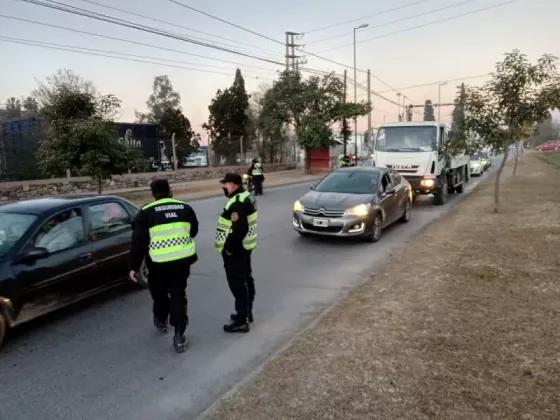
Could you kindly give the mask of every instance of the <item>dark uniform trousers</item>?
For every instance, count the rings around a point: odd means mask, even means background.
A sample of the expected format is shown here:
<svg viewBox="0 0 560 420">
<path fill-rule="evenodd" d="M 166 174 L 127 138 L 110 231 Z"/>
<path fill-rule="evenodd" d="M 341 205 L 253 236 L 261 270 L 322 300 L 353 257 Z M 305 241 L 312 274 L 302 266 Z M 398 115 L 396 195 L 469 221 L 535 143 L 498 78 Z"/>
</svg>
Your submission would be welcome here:
<svg viewBox="0 0 560 420">
<path fill-rule="evenodd" d="M 238 254 L 228 255 L 224 251 L 222 254 L 227 281 L 230 289 L 235 300 L 235 309 L 238 314 L 242 316 L 247 316 L 247 312 L 251 310 L 255 295 L 255 287 L 254 280 L 252 276 L 251 255 L 251 251 L 244 251 Z"/>
<path fill-rule="evenodd" d="M 166 322 L 169 318 L 169 322 L 175 329 L 175 333 L 183 335 L 186 330 L 188 324 L 187 305 L 187 297 L 186 293 L 187 281 L 190 274 L 190 264 L 185 261 L 180 260 L 176 261 L 163 263 L 151 263 L 149 269 L 149 288 L 153 301 L 153 313 L 155 318 L 161 322 Z"/>
<path fill-rule="evenodd" d="M 264 176 L 262 175 L 256 175 L 252 177 L 252 181 L 254 186 L 254 190 L 255 194 L 260 195 L 262 195 L 263 191 L 263 184 Z"/>
</svg>

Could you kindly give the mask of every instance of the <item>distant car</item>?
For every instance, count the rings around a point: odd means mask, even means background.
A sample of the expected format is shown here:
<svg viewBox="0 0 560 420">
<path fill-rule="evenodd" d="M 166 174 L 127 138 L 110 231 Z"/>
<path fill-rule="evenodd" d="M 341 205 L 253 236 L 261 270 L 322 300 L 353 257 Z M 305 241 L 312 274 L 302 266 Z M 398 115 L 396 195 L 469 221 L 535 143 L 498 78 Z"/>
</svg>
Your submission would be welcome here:
<svg viewBox="0 0 560 420">
<path fill-rule="evenodd" d="M 377 242 L 381 237 L 382 229 L 399 220 L 405 223 L 410 220 L 412 204 L 412 191 L 409 183 L 396 171 L 385 168 L 364 168 L 354 167 L 340 169 L 333 171 L 312 187 L 312 190 L 295 202 L 293 206 L 293 228 L 303 236 L 314 235 L 321 235 L 343 237 L 361 237 L 370 242 Z"/>
<path fill-rule="evenodd" d="M 8 327 L 13 327 L 80 300 L 126 282 L 128 271 L 128 260 L 132 231 L 132 220 L 139 210 L 134 204 L 120 197 L 106 196 L 43 198 L 9 203 L 0 206 L 0 346 L 4 338 Z M 138 286 L 147 288 L 147 271 L 144 265 L 139 277 Z"/>
<path fill-rule="evenodd" d="M 479 152 L 479 153 L 484 170 L 485 170 L 491 167 L 492 163 L 492 160 L 490 155 L 489 154 L 489 153 L 482 151 L 483 152 Z"/>
<path fill-rule="evenodd" d="M 482 158 L 480 154 L 475 154 L 470 157 L 470 164 L 469 162 L 471 176 L 482 176 L 484 172 L 484 164 Z"/>
<path fill-rule="evenodd" d="M 560 150 L 560 141 L 551 141 L 542 144 L 534 148 L 537 150 L 540 151 L 551 151 Z"/>
</svg>

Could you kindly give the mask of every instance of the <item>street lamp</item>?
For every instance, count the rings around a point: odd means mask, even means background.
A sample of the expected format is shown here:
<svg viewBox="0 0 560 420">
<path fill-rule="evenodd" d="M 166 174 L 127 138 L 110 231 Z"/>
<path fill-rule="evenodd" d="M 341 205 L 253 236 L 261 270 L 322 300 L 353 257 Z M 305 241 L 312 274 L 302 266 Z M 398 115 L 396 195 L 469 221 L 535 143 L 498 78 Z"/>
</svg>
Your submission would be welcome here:
<svg viewBox="0 0 560 420">
<path fill-rule="evenodd" d="M 440 83 L 438 87 L 438 122 L 441 121 L 441 87 L 448 84 L 446 83 L 448 82 L 442 82 L 444 83 Z"/>
<path fill-rule="evenodd" d="M 365 28 L 369 26 L 369 24 L 363 24 L 353 29 L 353 41 L 354 63 L 354 102 L 357 103 L 357 79 L 356 58 L 356 32 L 357 30 Z M 357 115 L 354 118 L 354 128 L 355 150 L 355 159 L 356 167 L 358 164 L 358 157 L 357 134 Z"/>
</svg>

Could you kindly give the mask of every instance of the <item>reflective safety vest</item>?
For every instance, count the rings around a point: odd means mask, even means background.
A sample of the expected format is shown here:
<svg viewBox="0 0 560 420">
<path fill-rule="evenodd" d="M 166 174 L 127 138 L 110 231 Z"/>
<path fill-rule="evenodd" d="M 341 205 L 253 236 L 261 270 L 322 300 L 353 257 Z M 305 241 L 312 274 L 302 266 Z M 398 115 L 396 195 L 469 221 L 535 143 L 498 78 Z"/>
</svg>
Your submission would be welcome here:
<svg viewBox="0 0 560 420">
<path fill-rule="evenodd" d="M 254 176 L 258 176 L 263 174 L 262 169 L 262 165 L 259 163 L 255 163 L 253 167 L 252 174 Z"/>
<path fill-rule="evenodd" d="M 236 201 L 243 202 L 251 197 L 250 193 L 246 191 L 235 196 L 229 199 L 225 206 L 223 214 L 218 218 L 215 243 L 215 248 L 216 252 L 221 253 L 224 248 L 226 240 L 232 230 L 232 224 L 231 215 L 227 216 L 228 218 L 224 217 L 224 214 L 228 214 L 229 209 Z M 244 249 L 249 251 L 255 249 L 257 245 L 257 213 L 256 209 L 254 213 L 247 215 L 249 229 L 247 234 L 243 239 L 243 245 Z"/>
<path fill-rule="evenodd" d="M 166 223 L 157 223 L 161 220 L 156 216 L 156 225 L 149 228 L 150 243 L 149 246 L 149 255 L 152 261 L 156 263 L 161 263 L 170 262 L 190 257 L 196 255 L 196 247 L 195 240 L 190 237 L 190 232 L 191 226 L 189 222 L 179 220 L 173 221 L 166 218 L 163 211 L 161 221 L 166 221 Z M 180 201 L 169 198 L 159 200 L 155 201 L 143 207 L 142 210 L 147 210 L 157 206 L 164 206 L 173 210 L 173 205 L 185 205 L 185 203 Z M 180 209 L 174 212 L 179 213 Z"/>
</svg>

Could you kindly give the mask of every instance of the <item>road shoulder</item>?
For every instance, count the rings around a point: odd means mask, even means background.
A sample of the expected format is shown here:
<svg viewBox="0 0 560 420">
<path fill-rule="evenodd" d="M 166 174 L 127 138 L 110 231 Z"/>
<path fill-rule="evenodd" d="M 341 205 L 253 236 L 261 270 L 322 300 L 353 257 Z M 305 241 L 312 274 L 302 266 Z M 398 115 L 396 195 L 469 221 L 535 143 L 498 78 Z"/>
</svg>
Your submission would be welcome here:
<svg viewBox="0 0 560 420">
<path fill-rule="evenodd" d="M 432 418 L 443 419 L 538 418 L 555 420 L 560 409 L 558 398 L 560 367 L 557 354 L 560 326 L 558 319 L 560 296 L 560 261 L 555 250 L 560 249 L 560 186 L 555 168 L 528 154 L 520 160 L 517 176 L 511 177 L 511 164 L 505 167 L 502 185 L 502 213 L 492 214 L 493 183 L 486 183 L 423 233 L 320 319 L 314 326 L 298 336 L 291 345 L 264 366 L 263 370 L 221 403 L 208 419 L 248 420 L 267 419 L 370 419 L 399 420 Z"/>
</svg>

